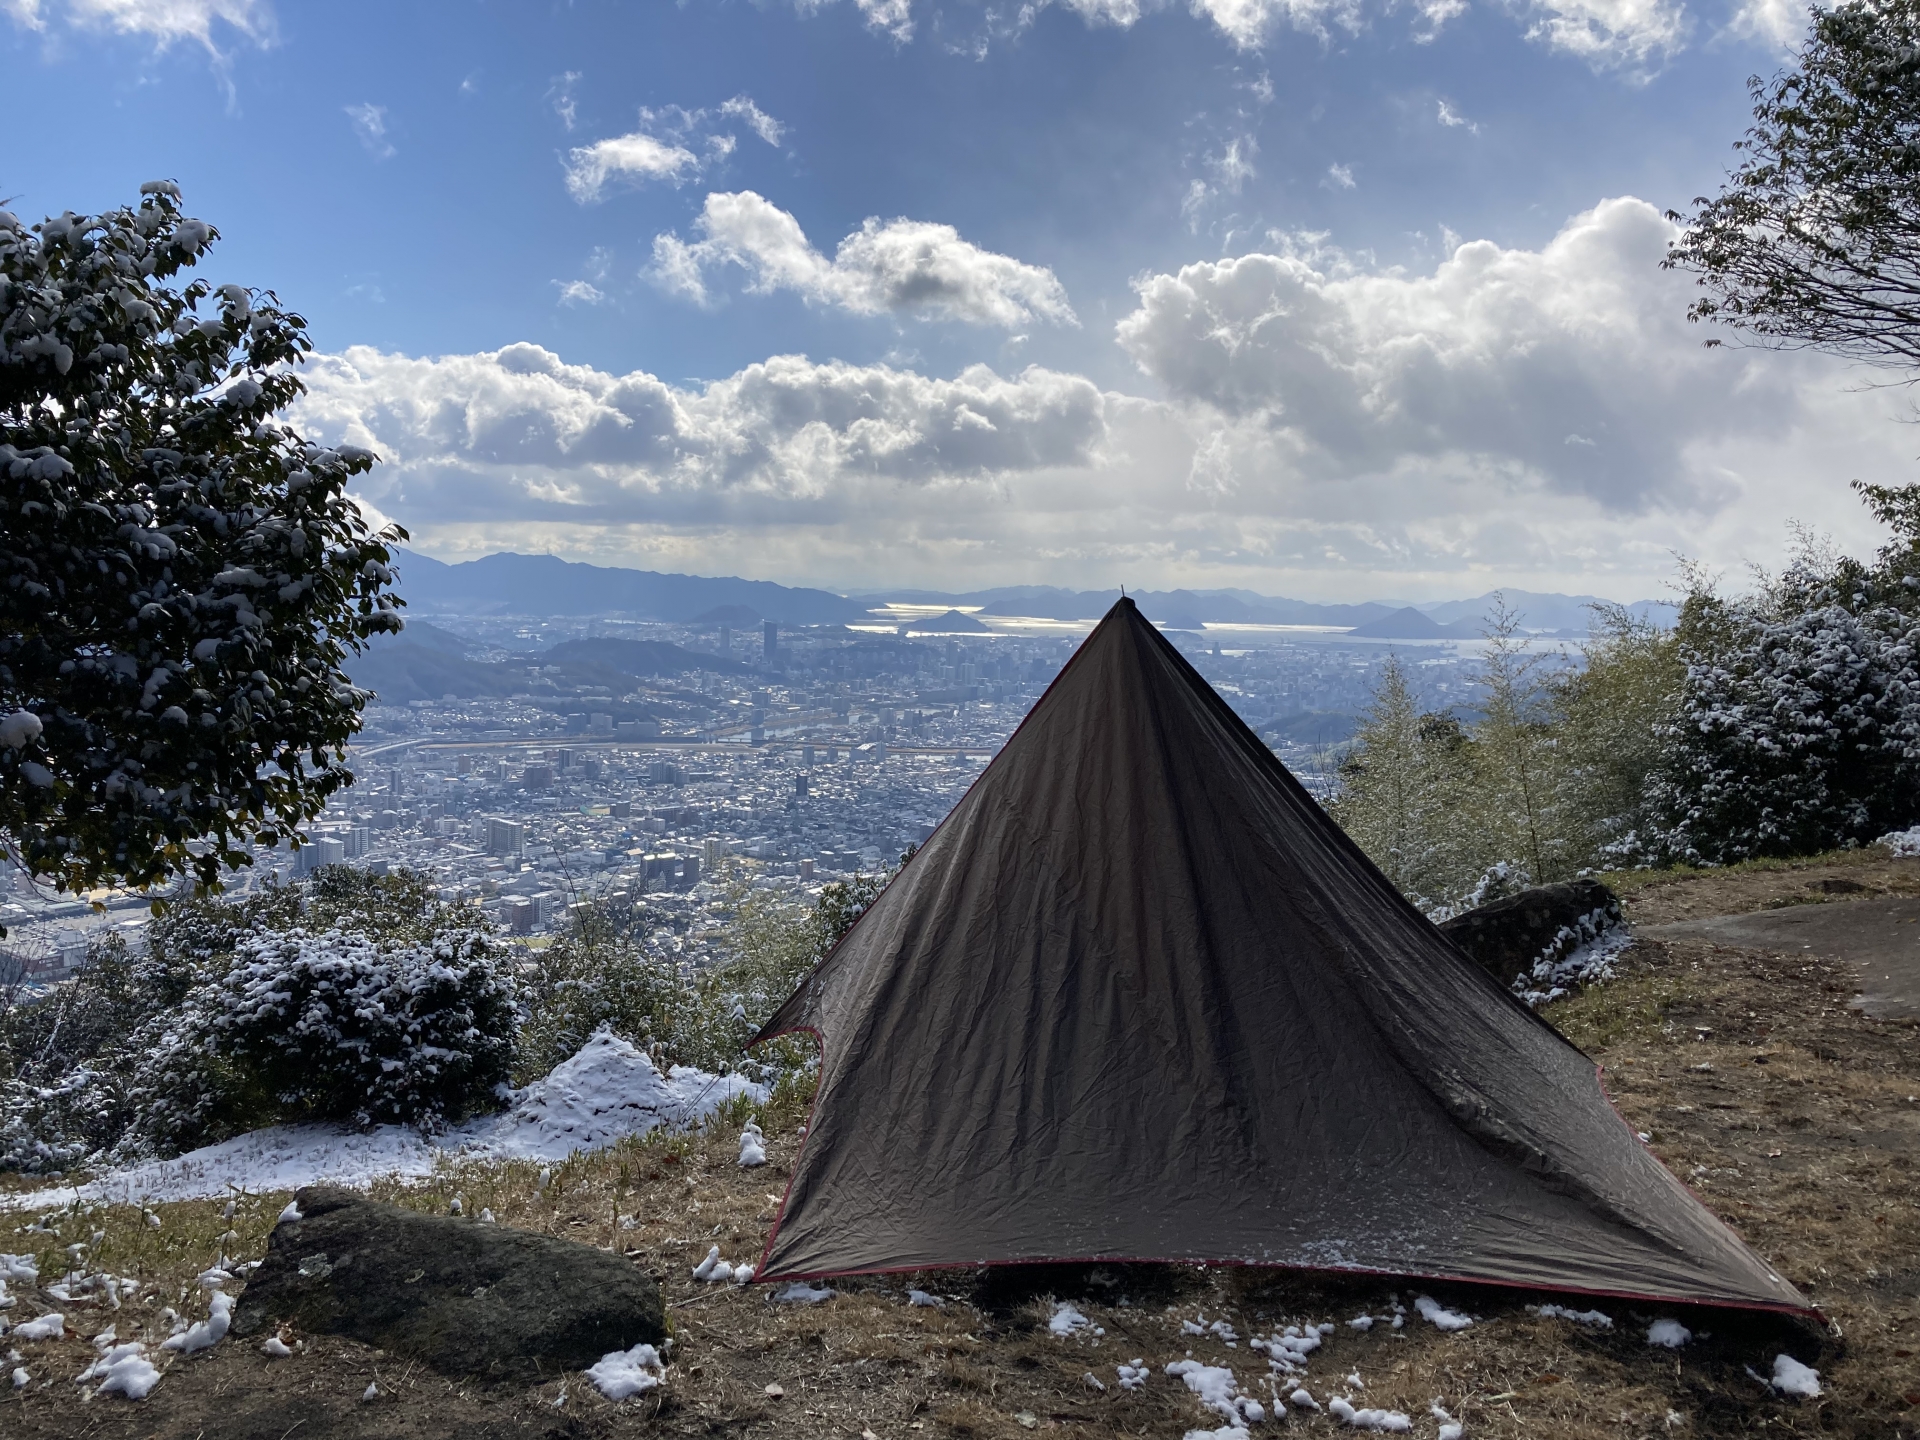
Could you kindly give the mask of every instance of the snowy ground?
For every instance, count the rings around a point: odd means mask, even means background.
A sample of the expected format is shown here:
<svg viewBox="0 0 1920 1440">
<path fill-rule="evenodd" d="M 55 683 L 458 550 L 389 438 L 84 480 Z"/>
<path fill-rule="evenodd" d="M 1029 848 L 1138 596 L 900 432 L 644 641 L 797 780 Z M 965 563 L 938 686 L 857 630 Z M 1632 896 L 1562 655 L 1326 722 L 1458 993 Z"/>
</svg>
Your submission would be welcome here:
<svg viewBox="0 0 1920 1440">
<path fill-rule="evenodd" d="M 218 1197 L 234 1190 L 254 1192 L 292 1189 L 319 1182 L 364 1188 L 380 1178 L 430 1175 L 438 1162 L 462 1154 L 476 1158 L 562 1160 L 575 1151 L 594 1150 L 659 1127 L 682 1128 L 698 1124 L 722 1104 L 745 1092 L 763 1100 L 764 1091 L 743 1079 L 676 1066 L 663 1075 L 635 1046 L 603 1032 L 543 1079 L 515 1092 L 507 1109 L 428 1138 L 408 1127 L 383 1126 L 364 1133 L 336 1125 L 273 1126 L 164 1160 L 109 1171 L 82 1185 L 0 1195 L 0 1208 L 39 1208 L 79 1198 L 144 1203 Z"/>
</svg>

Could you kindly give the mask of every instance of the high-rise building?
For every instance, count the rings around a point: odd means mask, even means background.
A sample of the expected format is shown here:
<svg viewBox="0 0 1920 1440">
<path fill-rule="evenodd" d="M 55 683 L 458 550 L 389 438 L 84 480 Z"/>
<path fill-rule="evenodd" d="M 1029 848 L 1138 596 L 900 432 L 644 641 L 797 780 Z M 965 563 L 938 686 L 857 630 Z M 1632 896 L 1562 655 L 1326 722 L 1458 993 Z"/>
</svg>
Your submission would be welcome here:
<svg viewBox="0 0 1920 1440">
<path fill-rule="evenodd" d="M 525 828 L 521 823 L 500 819 L 493 819 L 488 822 L 488 854 L 498 856 L 518 856 L 523 853 L 525 844 Z"/>
<path fill-rule="evenodd" d="M 766 619 L 763 623 L 763 658 L 768 665 L 772 665 L 777 658 L 778 648 L 778 629 L 776 621 Z"/>
</svg>

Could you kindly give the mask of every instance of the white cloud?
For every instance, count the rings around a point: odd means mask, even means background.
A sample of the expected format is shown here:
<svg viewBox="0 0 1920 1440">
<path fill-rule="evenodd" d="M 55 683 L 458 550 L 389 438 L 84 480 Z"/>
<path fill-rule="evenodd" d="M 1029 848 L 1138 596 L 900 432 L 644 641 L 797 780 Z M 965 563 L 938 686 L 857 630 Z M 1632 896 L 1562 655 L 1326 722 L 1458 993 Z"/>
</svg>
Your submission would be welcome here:
<svg viewBox="0 0 1920 1440">
<path fill-rule="evenodd" d="M 742 94 L 723 103 L 717 111 L 722 117 L 742 119 L 761 140 L 771 146 L 778 147 L 781 142 L 785 128 L 783 124 L 759 108 L 751 98 Z"/>
<path fill-rule="evenodd" d="M 1777 561 L 1787 517 L 1816 517 L 1856 554 L 1879 542 L 1844 482 L 1906 480 L 1913 466 L 1903 393 L 1857 387 L 1848 368 L 1817 356 L 1706 348 L 1684 318 L 1686 280 L 1657 267 L 1672 231 L 1650 205 L 1622 198 L 1575 217 L 1537 250 L 1468 242 L 1425 274 L 1382 269 L 1315 236 L 1294 236 L 1275 250 L 1148 276 L 1117 336 L 1157 398 L 1126 397 L 1060 371 L 972 369 L 941 379 L 905 367 L 773 358 L 711 383 L 680 385 L 569 364 L 534 344 L 430 360 L 360 349 L 314 360 L 297 420 L 318 438 L 367 444 L 386 457 L 358 491 L 445 558 L 532 547 L 606 563 L 851 586 L 906 583 L 961 588 L 1000 583 L 1219 585 L 1330 599 L 1405 593 L 1473 595 L 1501 585 L 1638 598 L 1658 592 L 1678 550 L 1731 570 L 1744 558 Z"/>
<path fill-rule="evenodd" d="M 1328 178 L 1336 188 L 1347 190 L 1355 189 L 1356 185 L 1351 166 L 1343 164 L 1336 163 L 1329 165 Z"/>
<path fill-rule="evenodd" d="M 575 280 L 566 282 L 554 281 L 560 290 L 559 303 L 570 306 L 583 305 L 593 306 L 603 303 L 607 298 L 601 290 L 590 282 L 583 280 Z"/>
<path fill-rule="evenodd" d="M 1363 25 L 1361 0 L 1191 0 L 1193 14 L 1207 16 L 1240 50 L 1259 49 L 1283 23 L 1312 34 L 1326 34 L 1329 23 L 1354 32 Z"/>
<path fill-rule="evenodd" d="M 1783 53 L 1790 51 L 1805 38 L 1808 30 L 1808 5 L 1805 0 L 1741 0 L 1727 31 L 1735 36 L 1767 46 Z"/>
<path fill-rule="evenodd" d="M 164 47 L 182 39 L 196 41 L 217 57 L 220 53 L 214 41 L 216 25 L 223 26 L 242 37 L 264 45 L 272 42 L 275 33 L 273 15 L 267 0 L 5 0 L 0 6 L 18 25 L 31 30 L 46 30 L 49 16 L 57 13 L 75 26 L 149 37 Z"/>
<path fill-rule="evenodd" d="M 734 265 L 747 271 L 749 288 L 759 292 L 791 289 L 811 301 L 867 315 L 893 313 L 1013 328 L 1038 320 L 1077 324 L 1063 288 L 1051 271 L 982 249 L 961 238 L 953 227 L 921 221 L 868 219 L 858 231 L 842 240 L 831 260 L 813 248 L 795 218 L 752 191 L 709 194 L 695 225 L 703 238 L 688 243 L 671 234 L 655 237 L 653 276 L 663 287 L 704 301 L 709 270 Z"/>
<path fill-rule="evenodd" d="M 362 488 L 392 513 L 453 523 L 535 519 L 565 523 L 711 522 L 743 507 L 765 507 L 765 516 L 831 515 L 857 523 L 849 498 L 874 487 L 984 482 L 1006 473 L 1087 464 L 1105 435 L 1104 397 L 1087 379 L 1034 368 L 1006 378 L 978 365 L 947 381 L 893 369 L 775 357 L 697 389 L 676 388 L 643 371 L 621 376 L 565 363 L 539 346 L 522 344 L 483 354 L 423 360 L 359 347 L 314 362 L 299 417 L 311 428 L 375 448 L 390 461 Z"/>
<path fill-rule="evenodd" d="M 1479 124 L 1468 119 L 1456 112 L 1445 98 L 1440 98 L 1438 102 L 1437 119 L 1442 126 L 1450 128 L 1465 128 L 1469 134 L 1478 135 L 1480 128 Z"/>
<path fill-rule="evenodd" d="M 1581 59 L 1598 69 L 1618 69 L 1641 73 L 1651 72 L 1684 48 L 1694 26 L 1680 0 L 1540 0 L 1527 31 L 1528 38 Z"/>
<path fill-rule="evenodd" d="M 577 122 L 577 104 L 574 91 L 583 74 L 577 71 L 566 71 L 555 77 L 550 86 L 548 95 L 555 113 L 562 123 L 565 130 L 570 133 L 575 129 Z"/>
<path fill-rule="evenodd" d="M 1616 510 L 1705 503 L 1719 484 L 1687 459 L 1689 450 L 1776 428 L 1796 409 L 1791 363 L 1706 350 L 1685 320 L 1686 281 L 1658 268 L 1674 230 L 1651 205 L 1627 199 L 1608 201 L 1573 220 L 1540 251 L 1504 250 L 1486 241 L 1463 245 L 1431 275 L 1346 273 L 1308 253 L 1260 254 L 1193 265 L 1139 282 L 1139 307 L 1118 326 L 1120 343 L 1173 398 L 1214 409 L 1233 425 L 1260 431 L 1302 473 L 1346 479 L 1413 466 L 1489 476 L 1504 474 Z M 1569 449 L 1569 433 L 1594 441 Z"/>
<path fill-rule="evenodd" d="M 366 150 L 377 160 L 389 159 L 398 152 L 387 138 L 386 109 L 369 102 L 345 107 L 344 112 L 349 118 L 355 133 Z"/>
<path fill-rule="evenodd" d="M 634 185 L 662 179 L 676 185 L 727 159 L 736 149 L 736 137 L 715 122 L 738 122 L 767 143 L 777 147 L 784 133 L 785 126 L 742 93 L 712 111 L 671 106 L 641 109 L 639 130 L 571 150 L 565 163 L 567 189 L 581 203 L 599 199 L 612 181 L 621 180 Z M 573 112 L 569 86 L 563 118 L 572 129 Z"/>
<path fill-rule="evenodd" d="M 582 203 L 599 199 L 609 183 L 617 179 L 639 184 L 651 180 L 666 180 L 676 184 L 702 167 L 699 158 L 684 146 L 660 140 L 639 131 L 570 150 L 566 165 L 566 182 L 569 192 Z"/>
</svg>

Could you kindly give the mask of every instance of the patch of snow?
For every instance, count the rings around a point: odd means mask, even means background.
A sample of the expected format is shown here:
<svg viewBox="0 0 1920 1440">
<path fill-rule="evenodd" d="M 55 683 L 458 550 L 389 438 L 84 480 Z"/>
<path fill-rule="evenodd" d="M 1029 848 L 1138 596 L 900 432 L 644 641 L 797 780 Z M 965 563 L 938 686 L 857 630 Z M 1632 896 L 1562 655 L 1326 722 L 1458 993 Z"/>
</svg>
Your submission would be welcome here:
<svg viewBox="0 0 1920 1440">
<path fill-rule="evenodd" d="M 12 1370 L 11 1377 L 13 1388 L 18 1389 L 23 1388 L 30 1383 L 31 1377 L 29 1371 L 23 1367 L 17 1367 Z"/>
<path fill-rule="evenodd" d="M 1803 1398 L 1818 1398 L 1822 1393 L 1818 1371 L 1783 1353 L 1776 1356 L 1769 1386 L 1778 1393 Z"/>
<path fill-rule="evenodd" d="M 1137 1357 L 1131 1364 L 1120 1364 L 1116 1366 L 1119 1386 L 1124 1390 L 1138 1390 L 1144 1388 L 1151 1370 Z"/>
<path fill-rule="evenodd" d="M 286 1358 L 292 1355 L 294 1351 L 276 1334 L 267 1338 L 259 1347 L 263 1354 L 276 1358 Z"/>
<path fill-rule="evenodd" d="M 160 1372 L 146 1357 L 146 1347 L 140 1342 L 128 1342 L 108 1349 L 76 1378 L 77 1383 L 100 1379 L 95 1395 L 119 1393 L 131 1400 L 143 1400 L 160 1381 Z"/>
<path fill-rule="evenodd" d="M 1363 1314 L 1353 1318 L 1346 1322 L 1349 1327 L 1357 1331 L 1364 1332 L 1369 1331 L 1375 1323 L 1375 1317 L 1369 1314 Z"/>
<path fill-rule="evenodd" d="M 691 1128 L 734 1097 L 745 1093 L 763 1102 L 766 1090 L 737 1075 L 718 1076 L 685 1067 L 671 1067 L 663 1076 L 646 1054 L 603 1030 L 544 1078 L 511 1095 L 507 1109 L 428 1138 L 404 1126 L 380 1126 L 365 1132 L 324 1124 L 271 1126 L 167 1160 L 145 1162 L 110 1171 L 83 1185 L 0 1195 L 0 1209 L 24 1209 L 91 1199 L 130 1204 L 220 1197 L 235 1188 L 257 1193 L 325 1183 L 366 1190 L 379 1178 L 425 1178 L 443 1158 L 563 1160 L 574 1151 L 593 1150 L 659 1128 Z"/>
<path fill-rule="evenodd" d="M 277 1217 L 276 1224 L 301 1221 L 305 1218 L 295 1202 L 290 1200 Z"/>
<path fill-rule="evenodd" d="M 733 1271 L 733 1282 L 737 1285 L 745 1285 L 753 1279 L 756 1267 L 745 1264 L 735 1264 Z"/>
<path fill-rule="evenodd" d="M 57 1311 L 47 1313 L 34 1320 L 14 1326 L 9 1333 L 12 1339 L 33 1341 L 65 1338 L 65 1315 Z"/>
<path fill-rule="evenodd" d="M 36 1260 L 33 1256 L 0 1253 L 0 1280 L 17 1280 L 31 1284 L 37 1282 L 39 1274 Z"/>
<path fill-rule="evenodd" d="M 1588 1327 L 1600 1329 L 1611 1329 L 1614 1322 L 1610 1316 L 1597 1310 L 1579 1311 L 1554 1304 L 1546 1304 L 1537 1306 L 1529 1305 L 1526 1309 L 1542 1318 L 1559 1318 Z"/>
<path fill-rule="evenodd" d="M 362 1398 L 363 1402 L 377 1399 L 381 1393 L 378 1388 L 377 1382 L 370 1382 L 362 1394 Z"/>
<path fill-rule="evenodd" d="M 662 1383 L 664 1366 L 655 1347 L 647 1344 L 639 1344 L 626 1351 L 608 1353 L 585 1372 L 588 1379 L 609 1399 L 617 1402 L 648 1391 Z"/>
<path fill-rule="evenodd" d="M 1056 1337 L 1067 1337 L 1092 1323 L 1069 1302 L 1057 1302 L 1053 1314 L 1048 1323 L 1049 1332 Z"/>
<path fill-rule="evenodd" d="M 1676 1320 L 1665 1318 L 1654 1321 L 1645 1334 L 1649 1346 L 1673 1349 L 1684 1347 L 1692 1338 L 1692 1331 Z"/>
<path fill-rule="evenodd" d="M 695 1280 L 713 1283 L 721 1283 L 732 1279 L 733 1268 L 729 1263 L 720 1258 L 720 1246 L 712 1245 L 705 1259 L 693 1268 L 692 1275 Z"/>
<path fill-rule="evenodd" d="M 1090 1371 L 1083 1376 L 1083 1381 L 1097 1391 L 1104 1393 L 1108 1387 Z"/>
<path fill-rule="evenodd" d="M 757 1167 L 767 1164 L 764 1136 L 757 1123 L 749 1121 L 742 1131 L 738 1163 L 742 1167 Z"/>
<path fill-rule="evenodd" d="M 1333 1416 L 1354 1429 L 1378 1432 L 1397 1433 L 1411 1431 L 1412 1419 L 1404 1412 L 1371 1408 L 1355 1408 L 1348 1399 L 1336 1397 L 1328 1402 L 1328 1410 Z"/>
<path fill-rule="evenodd" d="M 939 1297 L 923 1290 L 911 1289 L 908 1293 L 908 1302 L 910 1306 L 922 1308 L 942 1308 L 946 1302 Z"/>
<path fill-rule="evenodd" d="M 190 1354 L 217 1344 L 228 1332 L 234 1300 L 223 1292 L 215 1291 L 211 1295 L 209 1319 L 195 1323 L 183 1332 L 174 1335 L 162 1343 L 162 1348 Z"/>
<path fill-rule="evenodd" d="M 1430 1404 L 1430 1414 L 1437 1420 L 1441 1422 L 1437 1434 L 1436 1440 L 1460 1440 L 1464 1433 L 1464 1425 L 1458 1421 L 1435 1399 Z"/>
<path fill-rule="evenodd" d="M 1244 1426 L 1232 1423 L 1213 1429 L 1199 1429 L 1189 1430 L 1184 1433 L 1182 1440 L 1249 1440 L 1249 1432 Z"/>
<path fill-rule="evenodd" d="M 830 1288 L 812 1286 L 805 1282 L 791 1282 L 773 1296 L 775 1303 L 798 1304 L 817 1304 L 832 1299 L 836 1292 Z"/>
<path fill-rule="evenodd" d="M 1265 1418 L 1265 1408 L 1257 1401 L 1241 1395 L 1233 1372 L 1225 1367 L 1209 1366 L 1195 1360 L 1182 1360 L 1167 1364 L 1164 1373 L 1180 1378 L 1206 1408 L 1221 1414 L 1235 1427 L 1243 1427 L 1249 1422 L 1258 1422 Z"/>
<path fill-rule="evenodd" d="M 1414 1309 L 1432 1325 L 1444 1331 L 1458 1331 L 1469 1327 L 1474 1323 L 1469 1316 L 1446 1308 L 1428 1296 L 1422 1295 L 1415 1298 Z"/>
<path fill-rule="evenodd" d="M 1303 1386 L 1294 1390 L 1288 1397 L 1289 1403 L 1297 1408 L 1319 1412 L 1322 1407 Z"/>
<path fill-rule="evenodd" d="M 1907 830 L 1888 833 L 1878 838 L 1874 843 L 1887 849 L 1896 857 L 1906 858 L 1920 855 L 1920 825 Z M 8 743 L 0 736 L 0 744 Z"/>
</svg>

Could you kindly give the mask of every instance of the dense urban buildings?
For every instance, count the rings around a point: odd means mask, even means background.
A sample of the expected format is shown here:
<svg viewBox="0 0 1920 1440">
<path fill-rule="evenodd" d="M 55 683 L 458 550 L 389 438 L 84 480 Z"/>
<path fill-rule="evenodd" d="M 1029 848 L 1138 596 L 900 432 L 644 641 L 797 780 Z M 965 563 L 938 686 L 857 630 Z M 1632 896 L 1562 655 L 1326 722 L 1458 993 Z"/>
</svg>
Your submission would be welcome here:
<svg viewBox="0 0 1920 1440">
<path fill-rule="evenodd" d="M 958 624 L 883 606 L 872 626 L 780 627 L 743 614 L 730 622 L 678 627 L 608 618 L 549 620 L 449 615 L 414 616 L 405 635 L 370 655 L 355 680 L 380 692 L 351 756 L 358 779 L 310 830 L 307 845 L 260 855 L 233 888 L 288 882 L 328 863 L 411 869 L 434 877 L 444 894 L 474 901 L 510 933 L 535 939 L 564 922 L 567 908 L 615 894 L 646 901 L 658 945 L 697 965 L 743 894 L 772 889 L 802 902 L 832 879 L 885 870 L 930 834 L 1070 657 L 1089 625 L 1050 622 L 957 634 L 925 633 L 919 625 Z M 1458 643 L 1382 645 L 1300 626 L 1168 632 L 1196 666 L 1309 786 L 1323 787 L 1388 654 L 1399 652 L 1429 709 L 1469 703 L 1471 663 Z M 105 928 L 120 928 L 136 946 L 147 911 L 140 897 L 51 898 L 12 872 L 0 908 L 10 950 L 48 978 L 66 972 Z M 438 698 L 402 698 L 444 684 Z"/>
</svg>

